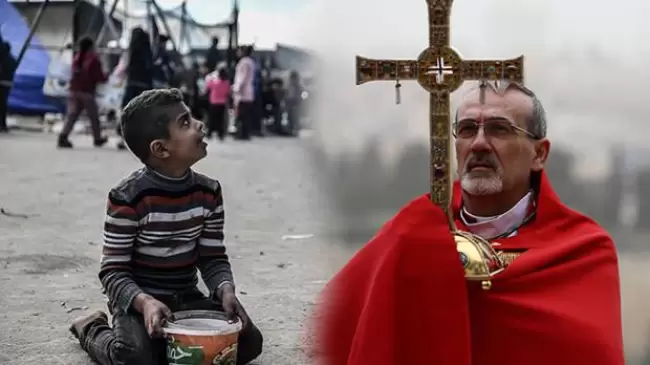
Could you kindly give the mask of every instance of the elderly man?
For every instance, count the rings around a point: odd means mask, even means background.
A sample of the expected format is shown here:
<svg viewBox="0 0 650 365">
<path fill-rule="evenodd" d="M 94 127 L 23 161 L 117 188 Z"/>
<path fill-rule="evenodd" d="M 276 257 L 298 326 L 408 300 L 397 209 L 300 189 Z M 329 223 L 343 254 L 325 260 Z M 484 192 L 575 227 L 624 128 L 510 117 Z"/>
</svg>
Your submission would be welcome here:
<svg viewBox="0 0 650 365">
<path fill-rule="evenodd" d="M 459 181 L 454 184 L 453 215 L 459 229 L 488 239 L 509 266 L 493 278 L 491 290 L 484 290 L 478 281 L 466 281 L 455 243 L 442 210 L 425 195 L 407 204 L 329 283 L 318 312 L 317 343 L 327 364 L 354 365 L 442 364 L 447 365 L 518 365 L 577 364 L 624 365 L 620 311 L 618 265 L 614 244 L 608 235 L 596 222 L 564 205 L 554 192 L 543 170 L 551 147 L 546 137 L 546 122 L 544 108 L 533 92 L 518 84 L 495 83 L 485 90 L 474 90 L 467 95 L 457 111 L 452 130 L 455 140 Z"/>
</svg>

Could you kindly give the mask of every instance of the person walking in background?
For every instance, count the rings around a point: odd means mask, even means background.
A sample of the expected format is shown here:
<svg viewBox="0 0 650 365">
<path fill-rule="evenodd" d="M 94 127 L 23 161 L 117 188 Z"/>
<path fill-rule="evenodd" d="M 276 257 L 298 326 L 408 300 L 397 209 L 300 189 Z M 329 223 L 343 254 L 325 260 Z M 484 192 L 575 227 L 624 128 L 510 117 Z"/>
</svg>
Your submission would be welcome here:
<svg viewBox="0 0 650 365">
<path fill-rule="evenodd" d="M 175 75 L 174 69 L 174 65 L 172 61 L 171 56 L 166 47 L 169 40 L 169 36 L 162 34 L 160 34 L 157 39 L 154 49 L 153 56 L 153 83 L 155 88 L 164 88 L 169 87 L 171 82 Z"/>
<path fill-rule="evenodd" d="M 16 60 L 11 53 L 11 45 L 5 41 L 0 44 L 0 133 L 4 133 L 8 132 L 8 128 L 6 120 L 8 109 L 8 99 L 13 83 L 14 76 L 18 65 Z"/>
<path fill-rule="evenodd" d="M 214 69 L 207 68 L 207 63 L 203 62 L 199 68 L 199 77 L 196 83 L 197 85 L 197 103 L 196 108 L 200 110 L 203 115 L 208 115 L 209 105 L 209 93 L 207 90 L 207 82 L 210 78 L 214 78 L 218 77 L 218 67 Z M 231 81 L 229 77 L 228 81 Z"/>
<path fill-rule="evenodd" d="M 297 71 L 291 71 L 289 81 L 286 92 L 285 99 L 288 126 L 287 127 L 287 135 L 292 136 L 296 135 L 298 133 L 300 124 L 300 116 L 302 100 L 302 94 L 304 90 L 299 75 Z"/>
<path fill-rule="evenodd" d="M 203 121 L 206 108 L 202 107 L 201 102 L 201 97 L 200 80 L 204 79 L 200 65 L 196 62 L 192 62 L 191 67 L 182 73 L 181 82 L 181 86 L 180 88 L 184 95 L 184 102 L 190 109 L 192 115 L 195 119 Z"/>
<path fill-rule="evenodd" d="M 268 130 L 277 135 L 284 135 L 283 123 L 284 103 L 284 94 L 283 81 L 279 78 L 269 80 L 268 87 L 264 97 L 265 99 L 265 109 L 267 112 L 267 118 L 272 120 Z"/>
<path fill-rule="evenodd" d="M 122 107 L 125 107 L 131 100 L 139 95 L 143 92 L 153 88 L 153 59 L 151 45 L 148 33 L 138 26 L 132 30 L 128 51 L 123 56 L 118 65 L 114 71 L 115 76 L 126 81 L 125 93 L 122 102 Z M 123 141 L 118 143 L 118 149 L 125 149 L 126 147 Z M 121 127 L 118 123 L 118 134 L 121 135 Z"/>
<path fill-rule="evenodd" d="M 211 46 L 207 52 L 205 64 L 208 70 L 212 71 L 217 69 L 221 60 L 221 54 L 218 48 L 219 38 L 217 37 L 213 37 Z"/>
<path fill-rule="evenodd" d="M 263 125 L 264 107 L 263 103 L 262 90 L 263 77 L 261 64 L 254 58 L 251 57 L 254 65 L 253 81 L 254 99 L 253 114 L 251 119 L 252 127 L 251 126 L 252 135 L 258 137 L 264 137 L 263 129 Z"/>
<path fill-rule="evenodd" d="M 236 113 L 237 134 L 235 139 L 244 140 L 250 140 L 251 136 L 251 125 L 255 116 L 255 96 L 254 81 L 255 63 L 251 57 L 252 51 L 252 46 L 242 46 L 238 51 L 239 60 L 236 67 L 235 74 L 235 78 L 233 88 L 233 94 Z"/>
<path fill-rule="evenodd" d="M 211 139 L 213 132 L 216 132 L 219 139 L 222 141 L 224 140 L 228 129 L 228 125 L 226 115 L 228 98 L 229 98 L 231 86 L 229 80 L 227 71 L 223 68 L 218 70 L 218 78 L 208 76 L 206 83 L 206 87 L 209 97 L 208 124 L 207 137 Z"/>
<path fill-rule="evenodd" d="M 87 115 L 90 120 L 95 146 L 100 147 L 104 145 L 108 139 L 101 136 L 101 128 L 99 118 L 95 92 L 98 84 L 106 82 L 108 78 L 103 71 L 101 62 L 94 50 L 94 41 L 88 37 L 84 37 L 79 42 L 78 50 L 73 60 L 72 69 L 72 77 L 70 83 L 70 95 L 68 99 L 67 114 L 66 122 L 58 138 L 58 148 L 72 148 L 73 146 L 68 138 L 81 114 L 85 109 Z"/>
</svg>

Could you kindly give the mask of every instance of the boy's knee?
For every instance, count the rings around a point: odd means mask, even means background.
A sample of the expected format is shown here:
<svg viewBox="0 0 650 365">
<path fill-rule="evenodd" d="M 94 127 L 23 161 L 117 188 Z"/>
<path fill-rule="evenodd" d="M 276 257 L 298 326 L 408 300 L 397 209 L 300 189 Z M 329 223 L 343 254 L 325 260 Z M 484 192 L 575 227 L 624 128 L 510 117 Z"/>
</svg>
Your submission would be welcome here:
<svg viewBox="0 0 650 365">
<path fill-rule="evenodd" d="M 254 358 L 258 357 L 261 353 L 263 348 L 263 336 L 261 332 L 255 325 L 251 325 L 252 329 L 250 330 L 251 346 L 251 350 L 254 356 Z"/>
<path fill-rule="evenodd" d="M 257 358 L 261 354 L 263 347 L 263 337 L 260 330 L 253 324 L 249 323 L 247 327 L 240 333 L 238 348 L 237 365 L 245 365 Z"/>
</svg>

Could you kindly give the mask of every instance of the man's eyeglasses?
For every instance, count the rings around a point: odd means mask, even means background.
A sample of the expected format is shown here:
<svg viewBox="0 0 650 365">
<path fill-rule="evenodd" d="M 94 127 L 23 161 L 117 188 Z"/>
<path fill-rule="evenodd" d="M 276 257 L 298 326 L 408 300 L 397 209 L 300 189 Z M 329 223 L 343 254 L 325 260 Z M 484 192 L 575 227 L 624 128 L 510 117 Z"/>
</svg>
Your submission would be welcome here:
<svg viewBox="0 0 650 365">
<path fill-rule="evenodd" d="M 453 123 L 452 128 L 452 133 L 455 138 L 464 139 L 474 138 L 478 133 L 482 125 L 484 133 L 487 137 L 505 138 L 514 136 L 521 132 L 533 139 L 538 139 L 537 137 L 525 129 L 520 127 L 505 119 L 497 118 L 499 119 L 488 119 L 482 122 L 479 122 L 475 120 L 467 119 Z"/>
</svg>

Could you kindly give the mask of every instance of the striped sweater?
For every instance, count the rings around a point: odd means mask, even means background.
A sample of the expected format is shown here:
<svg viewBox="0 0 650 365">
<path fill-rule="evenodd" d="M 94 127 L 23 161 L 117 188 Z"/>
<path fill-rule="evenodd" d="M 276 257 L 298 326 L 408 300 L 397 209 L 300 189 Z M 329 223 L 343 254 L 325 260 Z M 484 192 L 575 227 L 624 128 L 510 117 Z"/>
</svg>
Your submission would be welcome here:
<svg viewBox="0 0 650 365">
<path fill-rule="evenodd" d="M 144 167 L 130 175 L 109 192 L 106 216 L 104 226 L 104 241 L 99 278 L 111 303 L 124 311 L 128 311 L 136 295 L 144 292 L 153 295 L 178 294 L 195 289 L 198 282 L 197 268 L 211 293 L 224 283 L 233 281 L 232 272 L 224 244 L 224 212 L 221 186 L 217 181 L 190 170 L 183 178 L 172 178 L 161 175 L 150 168 Z"/>
</svg>

